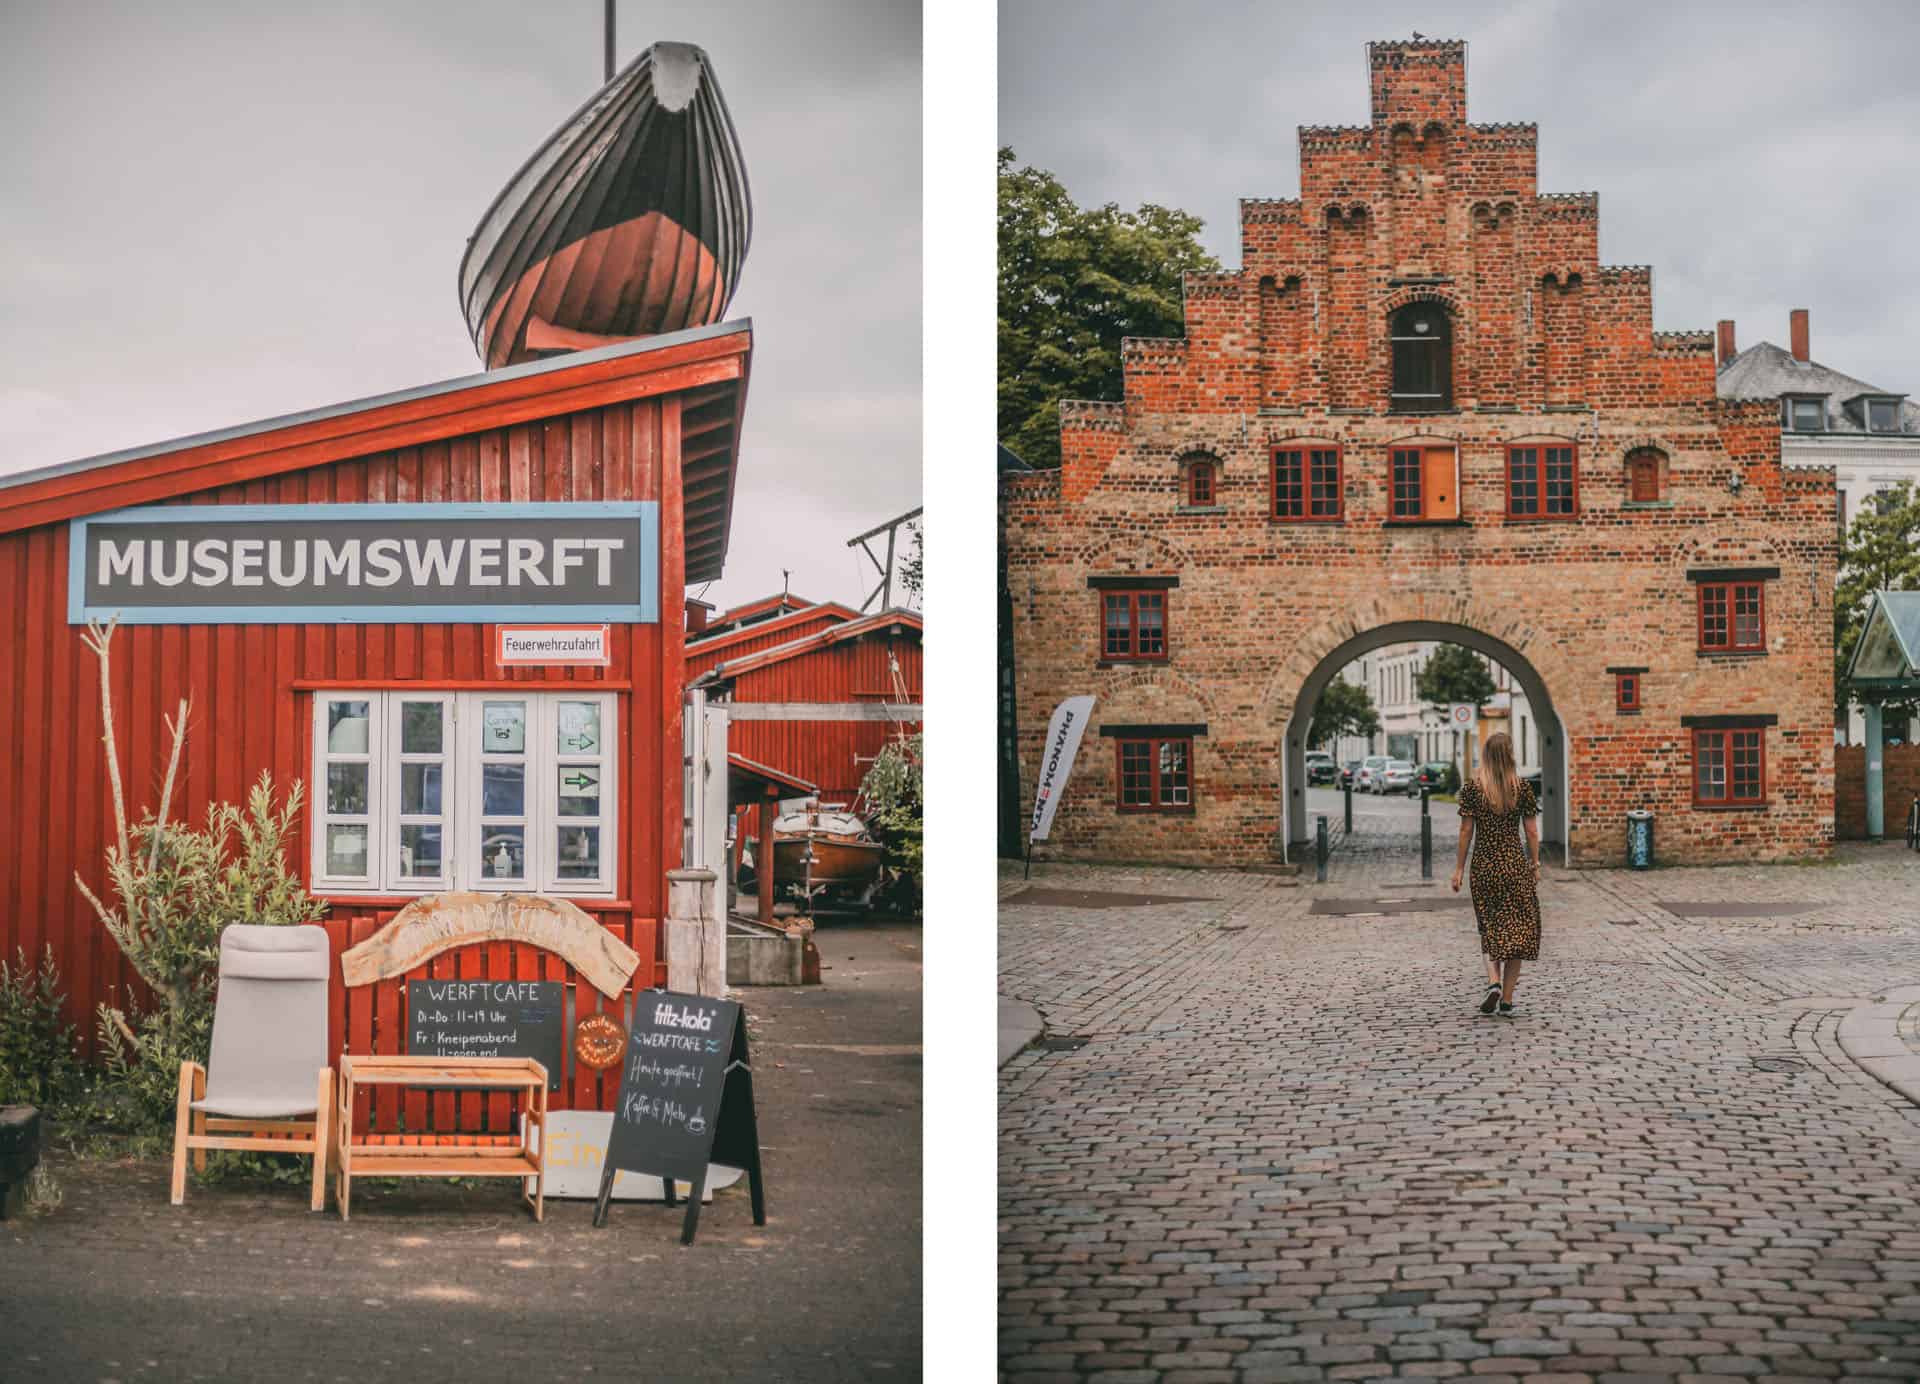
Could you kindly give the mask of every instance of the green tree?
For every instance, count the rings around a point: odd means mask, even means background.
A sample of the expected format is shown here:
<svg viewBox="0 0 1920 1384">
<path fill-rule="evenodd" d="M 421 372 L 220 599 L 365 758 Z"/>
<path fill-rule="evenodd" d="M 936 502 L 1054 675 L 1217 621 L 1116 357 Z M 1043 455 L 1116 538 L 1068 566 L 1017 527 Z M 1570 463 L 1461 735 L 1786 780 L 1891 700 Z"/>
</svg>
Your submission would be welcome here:
<svg viewBox="0 0 1920 1384">
<path fill-rule="evenodd" d="M 1318 749 L 1345 735 L 1370 736 L 1381 730 L 1381 722 L 1369 692 L 1363 686 L 1336 679 L 1325 687 L 1314 709 L 1308 734 L 1308 744 Z"/>
<path fill-rule="evenodd" d="M 1876 590 L 1920 590 L 1920 496 L 1908 481 L 1874 495 L 1870 504 L 1864 504 L 1843 536 L 1834 606 L 1834 677 L 1836 713 L 1843 711 L 1854 698 L 1845 678 L 1846 669 L 1862 632 L 1871 593 Z M 1920 699 L 1883 701 L 1888 721 L 1898 724 L 1920 712 Z"/>
<path fill-rule="evenodd" d="M 1183 211 L 1148 204 L 1127 212 L 1113 204 L 1081 209 L 1051 172 L 1016 165 L 1013 149 L 999 151 L 998 438 L 1035 467 L 1059 465 L 1058 404 L 1061 399 L 1120 399 L 1122 386 L 1120 345 L 1123 337 L 1174 337 L 1183 333 L 1183 276 L 1189 271 L 1217 272 L 1220 263 L 1198 243 L 1203 220 Z"/>
<path fill-rule="evenodd" d="M 1479 706 L 1491 700 L 1496 690 L 1490 671 L 1481 656 L 1462 646 L 1442 643 L 1438 646 L 1424 668 L 1416 676 L 1416 690 L 1423 701 L 1442 710 L 1455 703 L 1468 703 Z"/>
</svg>

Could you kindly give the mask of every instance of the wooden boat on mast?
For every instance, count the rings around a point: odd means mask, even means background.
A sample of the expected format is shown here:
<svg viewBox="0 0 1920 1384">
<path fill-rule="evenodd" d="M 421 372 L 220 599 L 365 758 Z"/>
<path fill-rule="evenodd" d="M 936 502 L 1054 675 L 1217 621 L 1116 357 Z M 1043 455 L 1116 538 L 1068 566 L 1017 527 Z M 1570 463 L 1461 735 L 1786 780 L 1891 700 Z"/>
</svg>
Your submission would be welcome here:
<svg viewBox="0 0 1920 1384">
<path fill-rule="evenodd" d="M 488 369 L 632 338 L 703 326 L 721 320 L 737 284 L 752 232 L 750 195 L 737 136 L 705 52 L 694 45 L 662 42 L 649 48 L 617 74 L 539 148 L 494 200 L 468 243 L 459 274 L 460 301 L 474 343 Z"/>
</svg>

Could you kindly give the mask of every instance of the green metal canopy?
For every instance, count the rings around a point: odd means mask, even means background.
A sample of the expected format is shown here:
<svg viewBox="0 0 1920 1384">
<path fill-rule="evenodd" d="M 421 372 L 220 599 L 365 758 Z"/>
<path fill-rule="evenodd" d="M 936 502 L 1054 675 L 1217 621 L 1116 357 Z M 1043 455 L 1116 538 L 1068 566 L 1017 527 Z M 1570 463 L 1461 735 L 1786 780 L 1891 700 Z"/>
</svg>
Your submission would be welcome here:
<svg viewBox="0 0 1920 1384">
<path fill-rule="evenodd" d="M 1862 633 L 1847 667 L 1847 679 L 1852 689 L 1862 692 L 1906 693 L 1920 691 L 1920 591 L 1874 591 Z"/>
</svg>

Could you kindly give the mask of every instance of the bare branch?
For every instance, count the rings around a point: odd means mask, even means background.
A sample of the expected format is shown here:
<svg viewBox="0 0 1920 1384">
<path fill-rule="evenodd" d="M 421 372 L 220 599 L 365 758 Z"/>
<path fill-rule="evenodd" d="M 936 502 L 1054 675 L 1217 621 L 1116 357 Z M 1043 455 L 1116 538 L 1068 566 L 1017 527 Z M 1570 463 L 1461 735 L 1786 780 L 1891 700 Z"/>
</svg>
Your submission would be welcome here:
<svg viewBox="0 0 1920 1384">
<path fill-rule="evenodd" d="M 183 748 L 190 708 L 190 698 L 181 698 L 176 716 L 166 723 L 172 738 L 172 744 L 150 846 L 149 871 L 156 869 L 171 796 Z"/>
<path fill-rule="evenodd" d="M 82 638 L 98 659 L 104 743 L 115 812 L 118 843 L 123 859 L 129 849 L 129 827 L 124 794 L 117 755 L 111 694 L 110 653 L 111 641 L 119 620 L 116 615 L 103 626 L 96 618 L 88 618 L 88 634 Z"/>
</svg>

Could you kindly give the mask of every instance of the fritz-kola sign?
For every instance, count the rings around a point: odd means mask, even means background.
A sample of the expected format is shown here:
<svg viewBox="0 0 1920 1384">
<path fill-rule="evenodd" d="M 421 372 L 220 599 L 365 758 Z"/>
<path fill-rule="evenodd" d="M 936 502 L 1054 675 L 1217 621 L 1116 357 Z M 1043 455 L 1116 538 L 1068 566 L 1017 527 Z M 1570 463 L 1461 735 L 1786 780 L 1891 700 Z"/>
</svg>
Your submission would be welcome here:
<svg viewBox="0 0 1920 1384">
<path fill-rule="evenodd" d="M 536 619 L 654 622 L 659 618 L 659 514 L 655 501 L 539 504 L 344 504 L 142 507 L 74 519 L 70 533 L 69 618 L 72 623 L 117 615 L 123 623 L 457 623 Z"/>
</svg>

